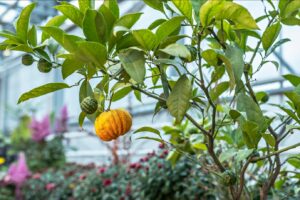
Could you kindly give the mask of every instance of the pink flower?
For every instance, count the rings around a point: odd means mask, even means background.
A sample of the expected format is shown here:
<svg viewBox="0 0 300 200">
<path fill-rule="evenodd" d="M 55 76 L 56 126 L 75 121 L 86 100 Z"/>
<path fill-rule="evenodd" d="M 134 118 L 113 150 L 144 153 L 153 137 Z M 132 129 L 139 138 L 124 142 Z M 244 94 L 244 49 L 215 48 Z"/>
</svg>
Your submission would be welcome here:
<svg viewBox="0 0 300 200">
<path fill-rule="evenodd" d="M 18 157 L 18 161 L 10 166 L 8 170 L 8 173 L 5 179 L 7 183 L 8 182 L 14 184 L 18 187 L 22 185 L 27 179 L 30 175 L 30 172 L 27 166 L 26 161 L 25 155 L 24 153 L 20 153 Z"/>
<path fill-rule="evenodd" d="M 67 131 L 67 125 L 69 116 L 68 115 L 68 110 L 66 105 L 64 106 L 63 107 L 60 112 L 60 116 L 56 119 L 55 128 L 55 132 L 58 133 L 63 133 Z"/>
<path fill-rule="evenodd" d="M 46 186 L 46 190 L 51 191 L 57 186 L 53 183 L 48 183 Z"/>
<path fill-rule="evenodd" d="M 136 169 L 138 169 L 142 168 L 142 165 L 140 163 L 136 163 Z"/>
<path fill-rule="evenodd" d="M 164 149 L 165 147 L 164 143 L 160 143 L 159 146 L 160 149 Z"/>
<path fill-rule="evenodd" d="M 98 173 L 102 173 L 101 174 L 105 173 L 106 169 L 105 167 L 102 167 L 98 169 Z"/>
<path fill-rule="evenodd" d="M 41 175 L 40 173 L 36 173 L 34 174 L 33 174 L 32 178 L 35 179 L 40 179 Z"/>
<path fill-rule="evenodd" d="M 136 167 L 136 163 L 131 163 L 129 167 L 132 169 L 135 169 Z"/>
<path fill-rule="evenodd" d="M 147 153 L 148 157 L 152 157 L 156 155 L 155 151 L 151 152 L 149 152 Z"/>
<path fill-rule="evenodd" d="M 127 196 L 131 194 L 131 187 L 129 183 L 126 188 L 125 194 L 127 195 Z"/>
<path fill-rule="evenodd" d="M 32 132 L 32 140 L 36 141 L 37 142 L 43 141 L 49 134 L 50 136 L 51 131 L 50 130 L 50 118 L 47 114 L 42 120 L 43 121 L 37 121 L 34 117 L 32 120 L 30 126 L 30 128 Z"/>
<path fill-rule="evenodd" d="M 112 180 L 110 179 L 104 179 L 103 181 L 103 185 L 106 187 L 112 184 Z"/>
<path fill-rule="evenodd" d="M 147 157 L 143 157 L 145 158 L 142 158 L 141 157 L 140 162 L 145 162 L 149 161 L 149 158 Z"/>
<path fill-rule="evenodd" d="M 79 180 L 84 180 L 86 178 L 86 174 L 82 174 L 81 176 L 80 174 Z"/>
<path fill-rule="evenodd" d="M 160 170 L 163 166 L 161 163 L 158 163 L 157 165 Z"/>
<path fill-rule="evenodd" d="M 168 156 L 169 152 L 168 150 L 164 150 L 163 152 L 166 156 L 167 154 Z"/>
<path fill-rule="evenodd" d="M 145 171 L 149 172 L 147 171 L 149 171 L 149 167 L 147 165 L 145 168 Z"/>
</svg>

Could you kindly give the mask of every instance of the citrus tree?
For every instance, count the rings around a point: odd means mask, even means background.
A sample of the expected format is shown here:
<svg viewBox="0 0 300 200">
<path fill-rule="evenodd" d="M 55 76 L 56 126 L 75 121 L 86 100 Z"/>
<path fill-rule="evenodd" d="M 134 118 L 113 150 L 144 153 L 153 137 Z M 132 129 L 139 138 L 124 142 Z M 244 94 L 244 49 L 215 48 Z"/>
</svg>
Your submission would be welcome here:
<svg viewBox="0 0 300 200">
<path fill-rule="evenodd" d="M 85 118 L 94 121 L 99 116 L 104 117 L 97 124 L 101 123 L 99 130 L 107 133 L 110 137 L 104 139 L 111 140 L 125 133 L 131 127 L 131 117 L 125 110 L 117 110 L 109 116 L 110 105 L 132 92 L 141 103 L 146 96 L 158 101 L 153 114 L 166 109 L 175 119 L 176 124 L 180 124 L 184 118 L 194 125 L 200 136 L 197 144 L 209 155 L 209 161 L 212 166 L 210 171 L 221 175 L 232 199 L 250 199 L 246 189 L 250 182 L 245 179 L 251 165 L 258 166 L 258 171 L 251 176 L 258 176 L 267 170 L 267 176 L 260 185 L 260 199 L 266 199 L 287 162 L 299 168 L 299 157 L 294 156 L 285 160 L 281 159 L 281 153 L 300 146 L 300 142 L 284 148 L 280 148 L 280 143 L 299 126 L 300 118 L 300 76 L 287 74 L 283 77 L 294 86 L 294 90 L 283 93 L 287 98 L 286 105 L 271 104 L 278 112 L 265 113 L 261 108 L 268 102 L 268 94 L 264 92 L 255 92 L 252 87 L 252 81 L 261 68 L 270 63 L 279 68 L 279 64 L 269 58 L 275 50 L 290 39 L 277 39 L 283 25 L 290 26 L 300 26 L 299 10 L 300 4 L 297 0 L 264 1 L 265 13 L 261 16 L 254 16 L 243 6 L 233 1 L 211 0 L 144 0 L 145 4 L 165 16 L 155 20 L 148 26 L 140 29 L 132 28 L 144 13 L 128 13 L 121 16 L 117 0 L 105 0 L 100 7 L 96 9 L 94 0 L 78 0 L 78 7 L 66 2 L 54 7 L 62 14 L 52 18 L 43 26 L 30 25 L 30 15 L 36 4 L 31 4 L 24 8 L 16 22 L 15 32 L 1 31 L 0 35 L 6 39 L 0 44 L 1 50 L 21 51 L 26 53 L 22 58 L 23 65 L 30 65 L 37 61 L 37 69 L 43 73 L 48 73 L 52 70 L 60 70 L 64 80 L 76 73 L 82 77 L 72 85 L 64 83 L 48 83 L 22 94 L 18 103 L 56 91 L 73 87 L 80 86 L 79 98 L 83 112 L 79 115 L 79 125 L 83 124 Z M 71 21 L 83 34 L 77 35 L 68 33 L 59 27 L 67 20 Z M 152 132 L 156 136 L 144 138 L 164 142 L 158 130 L 148 127 L 142 127 L 135 132 Z M 214 144 L 217 142 L 230 146 L 230 151 L 225 152 Z M 176 75 L 170 76 L 167 70 L 172 70 Z M 90 80 L 97 80 L 98 84 L 92 85 Z M 41 37 L 37 34 L 37 29 L 42 32 Z M 171 144 L 176 147 L 177 143 L 171 140 Z M 183 148 L 183 152 L 189 152 Z"/>
</svg>

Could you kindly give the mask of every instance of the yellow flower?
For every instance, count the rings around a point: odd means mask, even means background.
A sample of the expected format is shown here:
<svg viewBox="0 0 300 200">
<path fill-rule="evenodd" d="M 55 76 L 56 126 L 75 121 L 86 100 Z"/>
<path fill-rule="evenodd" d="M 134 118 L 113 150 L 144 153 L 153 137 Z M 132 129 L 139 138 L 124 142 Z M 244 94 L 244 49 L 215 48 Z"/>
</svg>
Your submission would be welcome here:
<svg viewBox="0 0 300 200">
<path fill-rule="evenodd" d="M 5 162 L 5 158 L 1 157 L 0 158 L 0 165 L 4 164 Z"/>
<path fill-rule="evenodd" d="M 71 183 L 69 186 L 70 189 L 74 189 L 75 187 L 75 185 Z"/>
</svg>

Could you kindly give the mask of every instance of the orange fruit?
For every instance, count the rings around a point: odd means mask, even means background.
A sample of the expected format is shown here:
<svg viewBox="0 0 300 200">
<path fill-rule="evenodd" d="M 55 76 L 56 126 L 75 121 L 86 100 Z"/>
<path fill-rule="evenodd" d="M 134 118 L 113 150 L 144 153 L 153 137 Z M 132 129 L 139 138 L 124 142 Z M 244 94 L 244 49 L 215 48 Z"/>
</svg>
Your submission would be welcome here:
<svg viewBox="0 0 300 200">
<path fill-rule="evenodd" d="M 101 140 L 106 141 L 110 141 L 115 139 L 122 135 L 126 134 L 131 128 L 132 124 L 132 118 L 129 112 L 125 110 L 121 109 L 114 109 L 116 110 L 112 110 L 104 112 L 103 112 L 96 118 L 95 123 L 95 130 L 97 135 Z"/>
</svg>

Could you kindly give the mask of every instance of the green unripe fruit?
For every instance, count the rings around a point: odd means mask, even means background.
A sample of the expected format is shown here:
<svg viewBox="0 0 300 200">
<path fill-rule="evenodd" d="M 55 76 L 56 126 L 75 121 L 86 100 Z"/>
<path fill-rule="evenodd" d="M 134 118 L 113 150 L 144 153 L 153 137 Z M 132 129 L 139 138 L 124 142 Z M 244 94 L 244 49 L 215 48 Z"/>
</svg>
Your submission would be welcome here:
<svg viewBox="0 0 300 200">
<path fill-rule="evenodd" d="M 40 59 L 38 62 L 38 70 L 43 73 L 47 73 L 51 71 L 52 67 L 52 64 L 46 60 L 44 59 Z"/>
<path fill-rule="evenodd" d="M 85 112 L 87 114 L 92 114 L 96 112 L 98 108 L 98 104 L 97 100 L 91 97 L 87 97 L 81 102 L 80 106 L 83 112 Z"/>
<path fill-rule="evenodd" d="M 231 170 L 227 170 L 223 172 L 222 175 L 222 181 L 225 186 L 230 186 L 235 184 L 237 180 L 236 176 Z"/>
<path fill-rule="evenodd" d="M 33 56 L 29 54 L 24 54 L 26 55 L 22 56 L 22 64 L 26 66 L 29 66 L 33 64 L 34 60 Z"/>
</svg>

